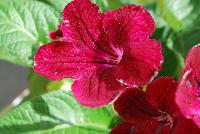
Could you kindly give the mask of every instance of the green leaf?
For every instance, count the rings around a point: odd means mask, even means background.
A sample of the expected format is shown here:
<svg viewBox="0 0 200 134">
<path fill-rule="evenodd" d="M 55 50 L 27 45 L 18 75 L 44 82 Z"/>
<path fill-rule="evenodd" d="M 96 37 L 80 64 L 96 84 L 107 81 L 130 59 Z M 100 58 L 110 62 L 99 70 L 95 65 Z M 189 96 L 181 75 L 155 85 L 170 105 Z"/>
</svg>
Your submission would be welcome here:
<svg viewBox="0 0 200 134">
<path fill-rule="evenodd" d="M 32 66 L 33 62 L 34 51 L 35 52 L 39 46 L 50 41 L 48 37 L 48 32 L 56 29 L 59 22 L 59 15 L 56 10 L 49 6 L 43 3 L 33 0 L 4 0 L 0 2 L 0 51 L 1 51 L 0 55 L 0 59 L 8 60 L 14 63 L 23 65 L 28 66 Z"/>
<path fill-rule="evenodd" d="M 41 1 L 50 5 L 56 9 L 61 13 L 66 5 L 73 0 L 39 0 L 37 1 Z M 116 7 L 115 5 L 119 4 L 120 3 L 121 5 L 121 2 L 118 2 L 121 0 L 117 0 L 114 4 L 114 1 L 112 0 L 91 0 L 91 1 L 99 6 L 102 11 L 105 11 L 112 8 L 110 7 L 109 3 L 110 3 L 114 5 L 114 7 Z"/>
<path fill-rule="evenodd" d="M 190 28 L 192 24 L 193 26 L 199 18 L 200 14 L 199 7 L 200 9 L 200 1 L 198 0 L 157 0 L 156 2 L 158 9 L 158 16 L 162 17 L 166 22 L 174 31 L 178 32 L 188 30 L 188 25 Z"/>
<path fill-rule="evenodd" d="M 195 0 L 191 2 L 193 2 L 193 8 L 192 12 L 188 17 L 188 18 L 184 20 L 184 21 L 186 25 L 182 32 L 178 33 L 173 35 L 174 34 L 170 35 L 173 36 L 175 42 L 173 48 L 176 51 L 180 53 L 184 57 L 186 57 L 187 54 L 190 49 L 194 46 L 200 43 L 200 37 L 199 39 L 200 31 L 200 10 L 199 12 L 200 6 L 200 1 L 199 1 L 195 3 Z"/>
<path fill-rule="evenodd" d="M 108 134 L 111 128 L 113 121 L 117 118 L 111 106 L 96 109 L 92 109 L 80 106 L 74 98 L 71 92 L 55 91 L 36 98 L 23 104 L 16 108 L 12 111 L 8 113 L 0 119 L 0 133 L 3 134 L 51 134 L 49 133 L 56 134 L 60 134 L 64 133 L 71 134 Z"/>
<path fill-rule="evenodd" d="M 26 98 L 26 100 L 43 94 L 49 92 L 59 90 L 63 90 L 68 91 L 66 90 L 71 90 L 72 79 L 65 79 L 56 81 L 52 81 L 38 74 L 33 71 L 31 71 L 29 75 L 29 85 L 28 87 L 30 91 L 30 95 Z"/>
<path fill-rule="evenodd" d="M 179 31 L 181 30 L 183 25 L 180 18 L 177 18 L 180 16 L 175 16 L 177 15 L 173 12 L 174 10 L 174 2 L 176 1 L 170 0 L 160 0 L 156 1 L 156 2 L 158 9 L 158 16 L 159 16 L 164 19 L 168 26 L 172 28 L 175 31 Z M 177 0 L 179 1 L 181 0 Z"/>
<path fill-rule="evenodd" d="M 108 0 L 92 0 L 92 2 L 98 5 L 101 11 L 105 11 L 109 9 L 109 5 Z"/>
<path fill-rule="evenodd" d="M 121 0 L 91 0 L 91 1 L 99 6 L 101 11 L 105 11 L 119 8 L 127 4 L 132 4 L 133 2 L 134 1 L 126 0 L 127 1 Z M 56 9 L 61 13 L 64 8 L 68 3 L 72 1 L 73 0 L 39 0 L 37 1 L 41 1 L 46 3 L 50 5 Z"/>
<path fill-rule="evenodd" d="M 120 3 L 127 4 L 136 4 L 139 5 L 137 4 L 144 5 L 151 4 L 155 1 L 153 0 L 119 0 L 122 2 Z"/>
<path fill-rule="evenodd" d="M 70 0 L 39 0 L 37 1 L 41 1 L 50 5 L 53 7 L 61 13 L 64 7 L 70 2 L 72 1 Z"/>
</svg>

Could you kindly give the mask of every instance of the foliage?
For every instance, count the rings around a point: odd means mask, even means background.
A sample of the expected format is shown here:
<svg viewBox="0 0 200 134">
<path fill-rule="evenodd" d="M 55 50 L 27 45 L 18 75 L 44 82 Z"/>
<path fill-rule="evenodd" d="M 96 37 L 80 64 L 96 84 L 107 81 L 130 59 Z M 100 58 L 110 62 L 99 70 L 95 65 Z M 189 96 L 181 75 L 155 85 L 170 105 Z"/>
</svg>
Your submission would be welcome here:
<svg viewBox="0 0 200 134">
<path fill-rule="evenodd" d="M 57 134 L 63 133 L 76 134 L 80 134 L 80 132 L 83 134 L 87 134 L 88 132 L 94 134 L 107 134 L 110 130 L 112 126 L 116 123 L 116 119 L 117 117 L 113 114 L 112 107 L 110 106 L 98 109 L 91 109 L 80 106 L 74 98 L 71 92 L 59 91 L 56 91 L 43 95 L 32 100 L 26 102 L 15 109 L 11 112 L 2 117 L 0 123 L 0 133 L 9 134 L 46 134 L 50 133 Z"/>
<path fill-rule="evenodd" d="M 33 59 L 34 53 L 40 45 L 49 42 L 48 33 L 51 29 L 52 30 L 56 29 L 59 22 L 59 15 L 57 11 L 48 5 L 42 3 L 37 1 L 28 0 L 2 0 L 0 3 L 0 52 L 1 50 L 0 57 L 1 59 L 5 59 L 14 63 L 23 65 L 32 67 L 31 66 L 33 63 Z"/>
</svg>

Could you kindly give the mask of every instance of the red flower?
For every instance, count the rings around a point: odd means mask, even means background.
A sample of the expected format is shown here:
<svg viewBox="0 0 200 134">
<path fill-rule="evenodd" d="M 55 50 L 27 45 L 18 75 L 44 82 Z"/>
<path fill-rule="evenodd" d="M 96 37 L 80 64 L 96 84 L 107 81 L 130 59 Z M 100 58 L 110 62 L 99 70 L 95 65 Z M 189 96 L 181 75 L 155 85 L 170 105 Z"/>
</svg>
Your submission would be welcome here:
<svg viewBox="0 0 200 134">
<path fill-rule="evenodd" d="M 97 107 L 105 105 L 109 103 L 115 99 L 123 89 L 121 85 L 125 85 L 131 87 L 141 86 L 149 82 L 157 71 L 161 69 L 161 65 L 163 61 L 161 44 L 157 41 L 149 38 L 152 34 L 154 29 L 154 21 L 149 12 L 140 6 L 130 5 L 114 11 L 109 11 L 104 13 L 100 13 L 98 7 L 88 0 L 74 0 L 65 7 L 63 11 L 63 19 L 61 27 L 65 41 L 55 41 L 43 46 L 41 46 L 35 56 L 35 63 L 34 70 L 38 73 L 47 77 L 53 80 L 58 80 L 66 77 L 75 79 L 72 89 L 75 96 L 79 101 L 83 105 L 91 107 Z"/>
<path fill-rule="evenodd" d="M 179 85 L 177 89 L 176 96 L 176 102 L 182 112 L 185 117 L 193 119 L 196 124 L 200 127 L 200 46 L 198 45 L 191 49 L 186 59 L 185 64 L 182 75 L 180 84 Z"/>
<path fill-rule="evenodd" d="M 147 85 L 146 92 L 135 88 L 134 89 L 126 90 L 117 100 L 114 104 L 115 108 L 119 115 L 123 117 L 125 121 L 121 124 L 116 127 L 112 130 L 111 134 L 149 134 L 200 134 L 200 129 L 192 122 L 194 121 L 184 118 L 176 105 L 174 100 L 176 88 L 178 83 L 171 78 L 167 77 L 162 77 L 151 83 Z"/>
</svg>

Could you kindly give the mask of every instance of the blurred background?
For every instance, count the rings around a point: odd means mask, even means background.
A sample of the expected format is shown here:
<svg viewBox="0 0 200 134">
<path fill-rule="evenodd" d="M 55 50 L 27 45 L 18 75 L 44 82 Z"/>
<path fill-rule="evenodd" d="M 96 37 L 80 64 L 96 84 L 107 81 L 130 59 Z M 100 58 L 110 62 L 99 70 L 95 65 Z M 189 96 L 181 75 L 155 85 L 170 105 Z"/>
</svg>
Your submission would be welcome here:
<svg viewBox="0 0 200 134">
<path fill-rule="evenodd" d="M 28 68 L 27 68 L 13 64 L 10 63 L 5 61 L 0 60 L 0 109 L 2 109 L 6 106 L 10 104 L 9 103 L 13 101 L 15 97 L 19 95 L 23 90 L 27 88 L 27 84 Z"/>
</svg>

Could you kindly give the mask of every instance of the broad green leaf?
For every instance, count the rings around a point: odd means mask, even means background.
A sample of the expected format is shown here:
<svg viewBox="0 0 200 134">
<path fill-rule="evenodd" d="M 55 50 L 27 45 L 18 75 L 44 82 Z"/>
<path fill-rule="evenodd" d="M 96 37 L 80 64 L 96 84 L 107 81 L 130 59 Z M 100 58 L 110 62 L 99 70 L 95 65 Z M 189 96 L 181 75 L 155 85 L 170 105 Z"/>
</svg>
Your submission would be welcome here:
<svg viewBox="0 0 200 134">
<path fill-rule="evenodd" d="M 92 0 L 93 2 L 93 3 L 97 4 L 100 8 L 101 11 L 105 11 L 109 9 L 109 5 L 108 0 Z"/>
<path fill-rule="evenodd" d="M 123 5 L 121 1 L 119 0 L 91 0 L 91 1 L 99 6 L 101 11 L 105 11 L 111 9 L 115 9 L 121 7 Z M 56 9 L 61 13 L 64 8 L 68 3 L 72 1 L 73 0 L 38 0 L 44 2 L 50 5 Z"/>
<path fill-rule="evenodd" d="M 198 19 L 199 21 L 200 11 L 199 12 L 200 5 L 200 1 L 198 0 L 158 0 L 154 2 L 156 2 L 158 9 L 158 16 L 162 17 L 171 28 L 177 32 L 188 30 L 188 26 L 190 27 L 195 24 Z"/>
<path fill-rule="evenodd" d="M 68 3 L 72 1 L 73 0 L 39 0 L 37 1 L 41 1 L 50 5 L 53 7 L 61 13 L 63 9 Z"/>
<path fill-rule="evenodd" d="M 183 25 L 181 21 L 181 20 L 178 15 L 176 17 L 176 14 L 172 11 L 174 11 L 174 7 L 177 8 L 174 6 L 175 2 L 174 0 L 157 0 L 156 3 L 156 4 L 158 8 L 158 16 L 159 16 L 164 19 L 168 26 L 172 28 L 175 31 L 179 31 L 181 30 Z M 177 0 L 179 1 L 181 0 Z"/>
<path fill-rule="evenodd" d="M 151 4 L 155 1 L 153 0 L 118 0 L 122 2 L 120 3 L 127 4 L 134 4 L 147 5 Z"/>
<path fill-rule="evenodd" d="M 181 10 L 180 8 L 175 11 L 175 14 L 176 12 L 177 16 L 180 16 L 180 18 L 182 21 L 184 25 L 183 29 L 182 30 L 183 32 L 187 32 L 192 30 L 197 29 L 197 25 L 199 28 L 200 20 L 200 1 L 198 0 L 183 0 L 185 1 L 179 0 L 179 3 L 175 4 L 178 6 L 179 4 L 179 6 L 183 5 L 182 6 Z"/>
<path fill-rule="evenodd" d="M 198 0 L 192 0 L 194 1 L 190 1 L 190 5 L 192 6 L 192 10 L 190 14 L 183 20 L 185 23 L 185 27 L 182 31 L 182 32 L 175 35 L 170 35 L 173 36 L 175 42 L 174 46 L 173 46 L 176 51 L 182 54 L 183 57 L 185 57 L 190 49 L 191 48 L 197 44 L 199 44 L 200 42 L 200 10 L 200 1 Z"/>
<path fill-rule="evenodd" d="M 75 99 L 71 92 L 59 91 L 55 91 L 36 98 L 30 101 L 24 103 L 5 115 L 0 120 L 0 133 L 3 134 L 65 134 L 108 134 L 111 128 L 114 124 L 117 117 L 116 116 L 111 106 L 101 108 L 93 109 L 84 107 L 79 105 Z"/>
<path fill-rule="evenodd" d="M 4 59 L 10 61 L 14 63 L 23 65 L 27 66 L 31 66 L 33 63 L 33 59 L 34 53 L 37 49 L 39 45 L 41 45 L 50 41 L 48 37 L 48 32 L 56 29 L 59 22 L 59 15 L 56 10 L 49 6 L 43 3 L 33 0 L 2 0 L 0 3 L 0 51 L 1 51 L 0 55 L 0 59 Z"/>
<path fill-rule="evenodd" d="M 53 7 L 58 11 L 59 11 L 61 14 L 64 8 L 68 3 L 72 1 L 73 0 L 37 0 L 43 2 L 47 4 L 48 4 Z M 107 9 L 105 8 L 109 5 L 107 5 L 107 0 L 92 0 L 92 1 L 100 6 L 100 9 L 104 10 L 103 11 Z"/>
</svg>

